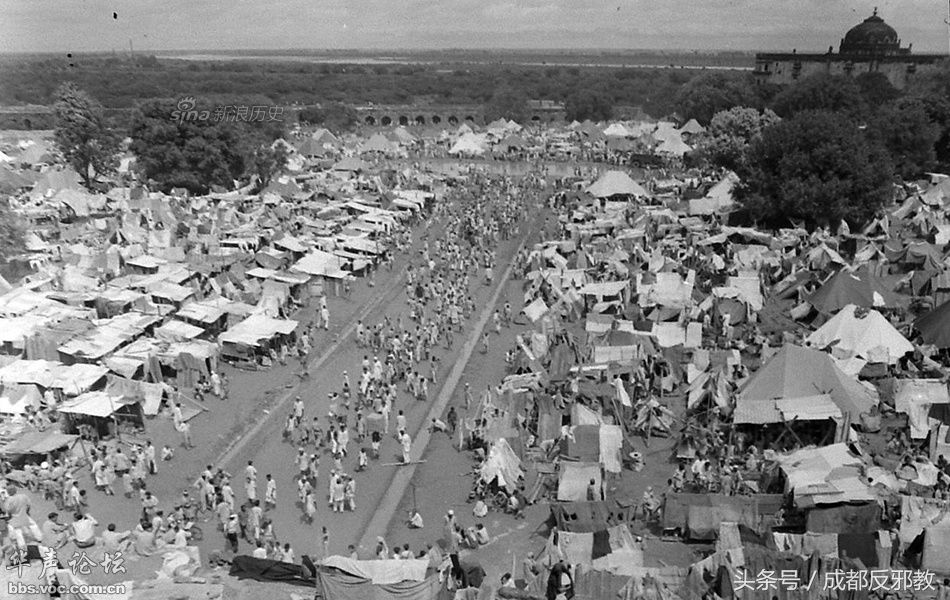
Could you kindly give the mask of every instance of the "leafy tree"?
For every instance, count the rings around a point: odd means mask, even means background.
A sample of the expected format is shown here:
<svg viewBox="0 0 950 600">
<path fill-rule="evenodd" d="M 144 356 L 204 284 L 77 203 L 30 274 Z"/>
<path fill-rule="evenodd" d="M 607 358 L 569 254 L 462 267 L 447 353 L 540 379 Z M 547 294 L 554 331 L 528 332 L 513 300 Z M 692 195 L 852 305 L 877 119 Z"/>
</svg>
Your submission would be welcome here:
<svg viewBox="0 0 950 600">
<path fill-rule="evenodd" d="M 871 140 L 848 118 L 840 114 L 819 111 L 800 113 L 765 129 L 759 139 L 751 143 L 738 172 L 741 182 L 737 188 L 737 198 L 753 219 L 779 225 L 798 218 L 819 225 L 836 224 L 843 218 L 855 225 L 864 223 L 893 196 L 892 169 L 885 150 Z"/>
<path fill-rule="evenodd" d="M 251 161 L 252 172 L 258 179 L 260 189 L 265 188 L 276 174 L 285 166 L 288 158 L 285 146 L 281 143 L 267 145 L 259 145 L 254 151 Z"/>
<path fill-rule="evenodd" d="M 906 180 L 912 179 L 931 168 L 936 160 L 935 145 L 940 134 L 940 127 L 931 120 L 922 101 L 910 99 L 886 105 L 879 109 L 869 123 L 867 132 L 886 148 L 890 154 L 896 173 Z"/>
<path fill-rule="evenodd" d="M 780 118 L 771 110 L 760 111 L 754 108 L 742 107 L 736 107 L 717 113 L 712 119 L 699 147 L 699 153 L 718 166 L 733 170 L 737 169 L 750 143 L 758 140 L 765 128 L 778 122 Z"/>
<path fill-rule="evenodd" d="M 865 114 L 867 106 L 861 91 L 855 80 L 849 77 L 824 74 L 817 74 L 801 80 L 785 89 L 773 99 L 772 108 L 780 117 L 787 118 L 804 111 L 822 111 L 841 112 L 856 118 Z"/>
<path fill-rule="evenodd" d="M 323 118 L 323 113 L 318 107 L 306 107 L 298 112 L 297 118 L 300 123 L 312 125 L 319 123 Z"/>
<path fill-rule="evenodd" d="M 708 124 L 716 113 L 738 106 L 756 106 L 760 104 L 753 84 L 747 75 L 740 76 L 731 73 L 711 72 L 702 74 L 690 80 L 680 88 L 676 95 L 675 102 L 676 110 L 686 119 L 693 118 L 703 124 Z"/>
<path fill-rule="evenodd" d="M 130 133 L 132 140 L 131 149 L 137 158 L 136 164 L 144 176 L 155 181 L 164 192 L 174 187 L 183 187 L 194 193 L 206 193 L 212 184 L 229 188 L 246 172 L 247 157 L 254 153 L 249 149 L 250 137 L 243 123 L 215 121 L 212 117 L 174 120 L 172 116 L 177 107 L 174 102 L 158 100 L 141 104 L 134 111 Z"/>
<path fill-rule="evenodd" d="M 114 173 L 118 165 L 117 157 L 120 141 L 119 136 L 105 125 L 102 107 L 91 97 L 72 82 L 68 82 L 57 89 L 54 110 L 56 122 L 54 137 L 56 145 L 69 163 L 78 173 L 87 187 L 91 187 L 96 176 Z"/>
<path fill-rule="evenodd" d="M 486 120 L 491 121 L 501 118 L 523 123 L 527 118 L 528 109 L 527 104 L 527 99 L 523 92 L 507 85 L 497 87 L 491 97 L 484 105 L 484 113 Z"/>
<path fill-rule="evenodd" d="M 333 131 L 351 131 L 359 121 L 358 115 L 353 108 L 340 102 L 329 102 L 320 107 L 309 107 L 302 110 L 297 117 L 299 121 L 312 125 L 319 125 Z"/>
<path fill-rule="evenodd" d="M 880 106 L 893 101 L 901 96 L 901 92 L 891 84 L 887 76 L 880 72 L 865 72 L 856 77 L 855 81 L 862 95 L 869 106 Z"/>
<path fill-rule="evenodd" d="M 18 217 L 12 210 L 9 203 L 4 201 L 0 201 L 0 265 L 5 264 L 12 257 L 22 253 L 25 249 L 24 235 L 25 229 L 22 223 Z"/>
<path fill-rule="evenodd" d="M 935 144 L 935 154 L 941 169 L 950 171 L 950 61 L 945 61 L 939 68 L 919 73 L 906 91 L 906 98 L 919 101 L 926 111 L 929 119 L 938 127 L 938 138 Z"/>
<path fill-rule="evenodd" d="M 597 121 L 609 120 L 613 113 L 613 100 L 606 94 L 587 89 L 575 91 L 567 99 L 565 103 L 566 117 L 568 121 L 582 121 L 586 120 Z"/>
</svg>

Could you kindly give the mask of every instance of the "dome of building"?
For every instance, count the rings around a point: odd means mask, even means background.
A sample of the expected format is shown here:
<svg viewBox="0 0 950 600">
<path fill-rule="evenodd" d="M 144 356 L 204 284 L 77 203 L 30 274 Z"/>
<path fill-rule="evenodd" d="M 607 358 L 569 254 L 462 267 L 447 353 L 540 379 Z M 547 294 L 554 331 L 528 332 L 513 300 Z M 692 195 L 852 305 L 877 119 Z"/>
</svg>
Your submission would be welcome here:
<svg viewBox="0 0 950 600">
<path fill-rule="evenodd" d="M 840 54 L 888 54 L 900 52 L 900 40 L 895 30 L 884 22 L 875 9 L 872 15 L 848 31 L 840 44 Z"/>
</svg>

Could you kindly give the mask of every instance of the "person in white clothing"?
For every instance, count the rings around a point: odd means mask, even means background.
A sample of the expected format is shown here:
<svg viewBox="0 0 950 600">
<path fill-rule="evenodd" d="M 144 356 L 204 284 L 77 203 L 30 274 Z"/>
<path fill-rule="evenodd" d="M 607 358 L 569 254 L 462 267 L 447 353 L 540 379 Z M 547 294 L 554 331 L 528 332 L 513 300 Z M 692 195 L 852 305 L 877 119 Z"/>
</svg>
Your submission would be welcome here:
<svg viewBox="0 0 950 600">
<path fill-rule="evenodd" d="M 403 459 L 403 463 L 408 464 L 411 460 L 411 447 L 412 441 L 410 436 L 403 431 L 400 439 L 402 447 Z"/>
<path fill-rule="evenodd" d="M 276 507 L 277 495 L 277 490 L 276 481 L 273 480 L 271 474 L 267 474 L 266 477 L 265 504 L 272 507 Z"/>
</svg>

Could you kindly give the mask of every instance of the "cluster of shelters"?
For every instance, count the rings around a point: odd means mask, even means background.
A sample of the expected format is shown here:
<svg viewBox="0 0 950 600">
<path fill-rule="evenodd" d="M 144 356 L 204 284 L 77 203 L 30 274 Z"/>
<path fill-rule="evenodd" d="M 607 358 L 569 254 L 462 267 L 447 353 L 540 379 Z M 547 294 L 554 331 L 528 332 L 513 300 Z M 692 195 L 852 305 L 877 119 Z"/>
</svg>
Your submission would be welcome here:
<svg viewBox="0 0 950 600">
<path fill-rule="evenodd" d="M 54 439 L 66 443 L 74 433 L 98 437 L 143 427 L 147 416 L 158 414 L 164 402 L 184 402 L 186 417 L 197 413 L 192 390 L 215 375 L 222 360 L 247 368 L 267 368 L 294 346 L 302 332 L 292 313 L 310 297 L 343 293 L 353 278 L 364 275 L 407 243 L 408 229 L 444 192 L 448 177 L 417 170 L 373 167 L 342 145 L 319 157 L 316 148 L 330 149 L 339 140 L 324 130 L 306 138 L 290 161 L 300 168 L 260 189 L 252 187 L 193 196 L 181 189 L 165 195 L 137 184 L 116 184 L 106 194 L 86 190 L 42 135 L 6 148 L 10 165 L 0 166 L 4 200 L 28 226 L 24 252 L 10 261 L 7 271 L 24 277 L 0 281 L 0 415 L 45 429 L 37 414 L 60 413 Z M 49 447 L 45 436 L 35 447 Z M 13 451 L 24 444 L 14 439 Z"/>
<path fill-rule="evenodd" d="M 772 231 L 728 225 L 735 174 L 698 182 L 705 195 L 693 200 L 636 182 L 625 172 L 609 171 L 553 199 L 563 235 L 536 245 L 525 259 L 524 318 L 530 329 L 519 337 L 514 365 L 496 394 L 486 396 L 474 423 L 484 455 L 482 478 L 510 488 L 521 486 L 528 501 L 551 501 L 551 532 L 544 555 L 550 565 L 562 559 L 577 568 L 575 581 L 607 576 L 595 586 L 651 588 L 664 597 L 699 598 L 709 591 L 728 589 L 742 574 L 789 564 L 806 583 L 813 571 L 919 568 L 943 576 L 950 575 L 945 556 L 950 547 L 950 396 L 947 385 L 950 303 L 946 299 L 949 179 L 907 185 L 903 199 L 861 231 L 787 229 Z M 694 564 L 665 569 L 644 566 L 642 545 L 629 535 L 632 514 L 644 531 L 675 533 L 685 540 L 717 544 L 715 553 Z M 674 459 L 669 481 L 647 482 L 625 471 L 641 471 L 649 444 L 667 444 Z"/>
</svg>

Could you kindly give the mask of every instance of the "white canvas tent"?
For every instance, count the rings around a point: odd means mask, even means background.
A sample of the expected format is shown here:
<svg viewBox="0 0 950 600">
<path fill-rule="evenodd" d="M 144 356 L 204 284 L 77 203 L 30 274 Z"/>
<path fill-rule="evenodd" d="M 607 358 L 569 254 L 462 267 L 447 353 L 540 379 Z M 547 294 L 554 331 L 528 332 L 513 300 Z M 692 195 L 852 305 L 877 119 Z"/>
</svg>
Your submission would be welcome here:
<svg viewBox="0 0 950 600">
<path fill-rule="evenodd" d="M 480 467 L 479 472 L 481 480 L 488 483 L 497 478 L 499 486 L 504 487 L 510 492 L 516 491 L 519 481 L 524 478 L 524 473 L 521 467 L 521 461 L 514 452 L 505 438 L 499 438 L 492 446 L 485 461 Z"/>
<path fill-rule="evenodd" d="M 263 341 L 269 340 L 278 335 L 287 335 L 293 332 L 298 325 L 298 321 L 272 318 L 260 314 L 254 315 L 235 325 L 219 336 L 219 341 L 225 343 L 240 344 L 255 347 L 259 347 Z"/>
<path fill-rule="evenodd" d="M 635 181 L 627 174 L 623 172 L 613 170 L 605 173 L 595 182 L 588 187 L 586 191 L 595 197 L 600 198 L 605 198 L 616 195 L 626 195 L 641 198 L 645 198 L 650 196 L 646 189 L 641 185 Z"/>
<path fill-rule="evenodd" d="M 839 312 L 821 327 L 806 338 L 806 343 L 819 349 L 834 344 L 834 353 L 843 358 L 857 356 L 872 362 L 895 364 L 904 354 L 914 351 L 914 346 L 898 331 L 890 323 L 882 314 L 875 310 L 870 310 L 862 314 L 861 310 L 854 305 L 848 305 Z"/>
</svg>

